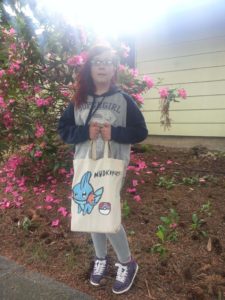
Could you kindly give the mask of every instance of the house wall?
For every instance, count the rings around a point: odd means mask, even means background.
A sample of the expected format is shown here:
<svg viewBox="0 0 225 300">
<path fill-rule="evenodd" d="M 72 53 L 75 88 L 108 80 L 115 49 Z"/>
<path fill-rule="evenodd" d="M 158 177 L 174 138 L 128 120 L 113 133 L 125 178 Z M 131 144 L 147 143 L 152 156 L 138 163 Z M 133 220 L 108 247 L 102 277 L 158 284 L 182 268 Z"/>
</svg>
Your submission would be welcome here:
<svg viewBox="0 0 225 300">
<path fill-rule="evenodd" d="M 213 137 L 215 142 L 217 138 L 221 139 L 225 138 L 225 17 L 225 3 L 218 1 L 217 5 L 212 5 L 170 13 L 139 35 L 136 39 L 136 65 L 140 76 L 145 75 L 151 76 L 155 82 L 160 78 L 164 79 L 157 87 L 170 87 L 185 88 L 188 94 L 188 98 L 177 103 L 171 103 L 170 116 L 172 120 L 172 125 L 170 129 L 165 131 L 160 124 L 160 119 L 159 96 L 157 90 L 153 89 L 145 95 L 145 102 L 143 110 L 151 136 L 155 136 L 158 141 L 164 136 L 169 137 L 186 137 L 190 142 L 190 137 L 194 137 L 194 143 L 197 143 L 197 137 L 203 137 L 202 142 L 207 137 Z"/>
</svg>

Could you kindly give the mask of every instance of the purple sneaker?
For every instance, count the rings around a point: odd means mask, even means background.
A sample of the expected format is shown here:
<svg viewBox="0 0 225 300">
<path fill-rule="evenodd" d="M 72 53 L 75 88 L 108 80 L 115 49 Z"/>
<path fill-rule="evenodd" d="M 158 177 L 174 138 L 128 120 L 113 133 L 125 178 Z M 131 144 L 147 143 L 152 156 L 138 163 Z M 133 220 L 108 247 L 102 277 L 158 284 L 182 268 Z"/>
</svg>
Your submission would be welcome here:
<svg viewBox="0 0 225 300">
<path fill-rule="evenodd" d="M 115 266 L 118 267 L 117 273 L 116 280 L 113 286 L 112 291 L 116 294 L 121 294 L 129 290 L 131 287 L 133 283 L 135 277 L 138 271 L 138 265 L 134 260 L 130 260 L 132 261 L 126 264 L 124 264 L 116 263 Z"/>
<path fill-rule="evenodd" d="M 102 259 L 96 258 L 94 264 L 93 270 L 91 274 L 90 281 L 91 284 L 95 286 L 99 286 L 100 284 L 100 282 L 105 275 L 107 270 L 107 263 L 108 265 L 107 259 Z"/>
</svg>

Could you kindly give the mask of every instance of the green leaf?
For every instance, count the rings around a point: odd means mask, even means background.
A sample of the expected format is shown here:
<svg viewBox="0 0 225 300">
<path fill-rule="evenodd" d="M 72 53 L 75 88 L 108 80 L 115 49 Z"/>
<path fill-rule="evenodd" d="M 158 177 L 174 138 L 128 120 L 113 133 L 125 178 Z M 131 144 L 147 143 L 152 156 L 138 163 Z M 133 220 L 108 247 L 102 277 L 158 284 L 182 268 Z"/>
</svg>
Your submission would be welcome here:
<svg viewBox="0 0 225 300">
<path fill-rule="evenodd" d="M 199 220 L 197 215 L 198 214 L 194 213 L 192 215 L 192 220 L 194 223 L 198 223 L 198 219 Z"/>
<path fill-rule="evenodd" d="M 167 217 L 160 217 L 160 220 L 166 224 L 167 224 L 167 225 L 171 223 L 171 220 Z"/>
<path fill-rule="evenodd" d="M 158 230 L 157 230 L 156 235 L 163 243 L 165 239 L 165 231 L 161 228 L 163 227 L 158 226 Z"/>
</svg>

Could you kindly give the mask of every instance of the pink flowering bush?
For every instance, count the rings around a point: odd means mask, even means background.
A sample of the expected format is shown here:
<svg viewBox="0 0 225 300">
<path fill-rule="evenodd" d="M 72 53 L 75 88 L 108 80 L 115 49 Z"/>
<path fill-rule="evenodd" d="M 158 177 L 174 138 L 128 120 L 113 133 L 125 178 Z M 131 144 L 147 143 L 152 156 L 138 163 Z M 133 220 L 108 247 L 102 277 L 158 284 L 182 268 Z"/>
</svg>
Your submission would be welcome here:
<svg viewBox="0 0 225 300">
<path fill-rule="evenodd" d="M 142 79 L 138 77 L 138 72 L 136 69 L 132 69 L 127 66 L 123 65 L 119 65 L 118 79 L 119 83 L 122 89 L 133 97 L 133 98 L 137 103 L 140 108 L 144 103 L 144 101 L 143 94 L 146 92 L 154 86 L 154 80 L 147 76 L 144 76 Z"/>
<path fill-rule="evenodd" d="M 2 135 L 0 153 L 2 158 L 18 152 L 20 156 L 24 158 L 21 167 L 25 176 L 27 176 L 31 165 L 34 169 L 42 164 L 44 168 L 43 173 L 50 170 L 56 172 L 58 168 L 65 166 L 65 162 L 59 159 L 59 152 L 61 148 L 66 148 L 60 140 L 56 131 L 58 119 L 62 111 L 70 100 L 72 95 L 76 80 L 76 75 L 87 56 L 87 50 L 90 46 L 85 37 L 86 45 L 84 42 L 84 32 L 77 29 L 73 34 L 65 34 L 66 26 L 65 31 L 61 30 L 61 37 L 58 33 L 58 39 L 62 39 L 67 45 L 66 49 L 61 49 L 60 53 L 56 52 L 53 45 L 49 45 L 42 49 L 37 43 L 37 36 L 33 36 L 33 40 L 27 40 L 20 32 L 10 28 L 6 30 L 4 26 L 0 26 L 0 40 L 4 50 L 2 53 L 4 59 L 0 71 L 0 128 Z M 137 71 L 121 65 L 119 72 L 119 83 L 126 92 L 132 95 L 139 105 L 143 104 L 143 93 L 153 86 L 153 81 L 149 78 L 145 76 L 142 80 L 137 78 Z M 123 45 L 118 50 L 121 56 L 127 55 L 129 49 Z M 74 46 L 75 42 L 82 46 L 79 52 Z M 40 175 L 42 169 L 38 169 Z M 65 36 L 68 38 L 65 42 Z"/>
</svg>

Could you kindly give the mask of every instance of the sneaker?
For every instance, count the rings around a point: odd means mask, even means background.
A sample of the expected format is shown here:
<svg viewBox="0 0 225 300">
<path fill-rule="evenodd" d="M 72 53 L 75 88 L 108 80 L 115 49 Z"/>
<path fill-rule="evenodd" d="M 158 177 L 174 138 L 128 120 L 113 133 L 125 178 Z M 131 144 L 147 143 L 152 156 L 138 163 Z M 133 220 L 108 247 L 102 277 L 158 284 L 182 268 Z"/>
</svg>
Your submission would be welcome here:
<svg viewBox="0 0 225 300">
<path fill-rule="evenodd" d="M 102 259 L 96 258 L 94 264 L 93 270 L 91 274 L 90 281 L 91 284 L 95 286 L 99 286 L 100 284 L 100 282 L 105 275 L 107 270 L 107 259 Z"/>
<path fill-rule="evenodd" d="M 121 294 L 129 290 L 131 287 L 133 283 L 135 277 L 138 271 L 138 264 L 133 260 L 132 259 L 130 263 L 124 264 L 116 263 L 115 266 L 119 268 L 118 269 L 115 283 L 114 283 L 112 291 L 116 294 Z"/>
</svg>

